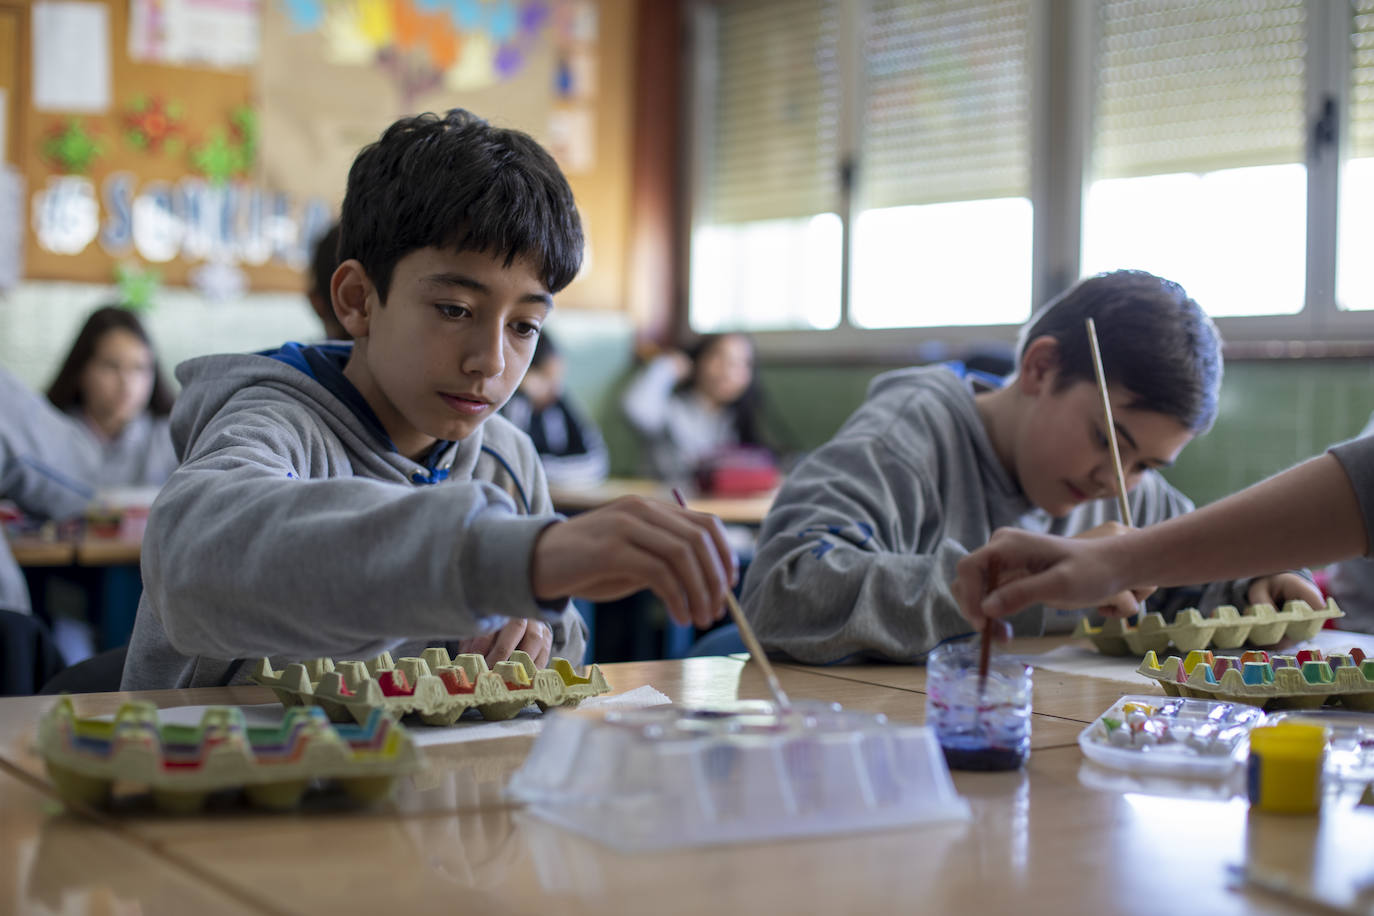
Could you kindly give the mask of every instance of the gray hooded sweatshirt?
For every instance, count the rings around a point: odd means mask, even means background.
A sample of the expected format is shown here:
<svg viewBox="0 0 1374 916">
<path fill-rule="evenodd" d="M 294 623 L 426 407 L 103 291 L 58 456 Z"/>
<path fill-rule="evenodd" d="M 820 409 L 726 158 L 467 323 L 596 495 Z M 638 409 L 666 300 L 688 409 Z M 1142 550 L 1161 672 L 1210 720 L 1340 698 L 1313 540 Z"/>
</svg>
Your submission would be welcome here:
<svg viewBox="0 0 1374 916">
<path fill-rule="evenodd" d="M 1031 504 L 999 461 L 976 407 L 972 385 L 944 366 L 897 370 L 874 379 L 864 403 L 829 442 L 810 454 L 789 475 L 763 525 L 758 552 L 747 573 L 742 604 L 764 647 L 812 664 L 872 658 L 917 661 L 943 640 L 970 632 L 952 593 L 956 564 L 967 553 L 986 543 L 995 529 L 1008 526 L 1058 535 L 1074 535 L 1120 517 L 1114 499 L 1089 501 L 1058 520 Z M 1151 470 L 1129 494 L 1133 520 L 1143 527 L 1193 510 L 1192 503 Z M 1205 589 L 1171 589 L 1150 597 L 1148 609 L 1167 611 L 1186 606 L 1243 605 L 1251 579 L 1212 584 Z M 1079 615 L 1033 606 L 1010 619 L 1017 636 L 1069 629 Z"/>
<path fill-rule="evenodd" d="M 556 520 L 537 455 L 527 437 L 498 415 L 490 418 L 471 437 L 449 445 L 422 465 L 400 454 L 302 363 L 300 346 L 288 345 L 271 355 L 220 355 L 191 360 L 177 368 L 183 389 L 172 415 L 173 438 L 182 463 L 161 491 L 150 513 L 141 556 L 144 587 L 122 681 L 125 690 L 212 685 L 244 681 L 249 666 L 231 663 L 270 655 L 275 665 L 318 657 L 366 659 L 385 651 L 404 656 L 494 630 L 512 615 L 541 619 L 553 628 L 553 653 L 579 664 L 585 647 L 585 625 L 567 600 L 546 606 L 535 600 L 528 577 L 536 535 Z"/>
</svg>

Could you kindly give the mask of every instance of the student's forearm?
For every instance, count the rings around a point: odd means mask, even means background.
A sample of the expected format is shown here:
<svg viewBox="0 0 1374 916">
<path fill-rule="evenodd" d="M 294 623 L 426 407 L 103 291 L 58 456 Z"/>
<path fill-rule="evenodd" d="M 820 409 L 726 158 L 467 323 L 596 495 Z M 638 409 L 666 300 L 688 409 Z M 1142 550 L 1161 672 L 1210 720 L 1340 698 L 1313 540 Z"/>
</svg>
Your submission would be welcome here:
<svg viewBox="0 0 1374 916">
<path fill-rule="evenodd" d="M 1190 514 L 1155 525 L 1136 533 L 1104 542 L 1103 549 L 1133 587 L 1153 585 L 1168 586 L 1264 574 L 1286 568 L 1319 565 L 1360 555 L 1367 552 L 1368 536 L 1349 477 L 1337 459 L 1325 454 Z"/>
</svg>

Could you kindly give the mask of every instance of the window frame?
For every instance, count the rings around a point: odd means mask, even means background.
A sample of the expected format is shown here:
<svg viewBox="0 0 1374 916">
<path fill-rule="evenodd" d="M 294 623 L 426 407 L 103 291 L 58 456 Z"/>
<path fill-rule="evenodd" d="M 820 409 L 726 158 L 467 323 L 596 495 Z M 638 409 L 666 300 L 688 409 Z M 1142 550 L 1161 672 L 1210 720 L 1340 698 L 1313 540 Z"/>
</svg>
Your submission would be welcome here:
<svg viewBox="0 0 1374 916">
<path fill-rule="evenodd" d="M 1305 302 L 1293 315 L 1216 317 L 1229 356 L 1374 356 L 1374 311 L 1341 311 L 1335 302 L 1341 165 L 1348 150 L 1352 9 L 1348 2 L 1306 0 L 1307 41 L 1304 100 L 1307 181 Z M 1090 0 L 1029 0 L 1029 47 L 1030 199 L 1033 207 L 1031 300 L 1025 314 L 1072 285 L 1079 277 L 1084 195 L 1090 180 L 1093 112 L 1096 95 L 1096 5 Z M 865 329 L 850 323 L 853 228 L 860 206 L 852 179 L 863 158 L 862 116 L 865 96 L 862 55 L 868 0 L 835 0 L 842 6 L 840 70 L 843 96 L 838 168 L 841 174 L 838 211 L 842 224 L 840 324 L 831 330 L 752 330 L 761 358 L 772 361 L 826 361 L 865 364 L 910 362 L 937 340 L 955 356 L 973 344 L 1015 340 L 1020 324 Z M 725 0 L 690 0 L 685 9 L 689 53 L 685 57 L 687 147 L 681 261 L 690 277 L 692 230 L 700 224 L 713 135 L 711 103 L 715 89 L 715 8 Z M 1335 108 L 1337 128 L 1333 143 L 1315 139 L 1329 99 Z M 690 337 L 690 289 L 685 290 L 675 321 L 679 339 Z"/>
</svg>

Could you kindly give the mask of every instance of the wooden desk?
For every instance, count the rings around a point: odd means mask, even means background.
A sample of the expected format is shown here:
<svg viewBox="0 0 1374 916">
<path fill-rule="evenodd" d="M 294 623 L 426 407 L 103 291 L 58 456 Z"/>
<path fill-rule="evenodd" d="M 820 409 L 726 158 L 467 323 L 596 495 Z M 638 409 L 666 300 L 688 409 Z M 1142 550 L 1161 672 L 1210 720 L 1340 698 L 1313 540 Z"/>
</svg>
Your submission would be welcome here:
<svg viewBox="0 0 1374 916">
<path fill-rule="evenodd" d="M 658 481 L 630 478 L 613 478 L 594 486 L 581 488 L 550 487 L 550 493 L 556 510 L 565 513 L 573 513 L 597 508 L 615 499 L 626 496 L 636 496 L 673 502 L 671 488 Z M 756 525 L 761 524 L 777 492 L 770 492 L 762 495 L 736 498 L 700 496 L 687 496 L 687 502 L 690 509 L 716 515 L 725 522 L 733 524 Z"/>
<path fill-rule="evenodd" d="M 971 822 L 856 835 L 626 856 L 543 823 L 504 801 L 498 792 L 530 746 L 528 737 L 429 748 L 430 770 L 403 785 L 394 801 L 357 813 L 278 816 L 238 813 L 209 817 L 82 818 L 74 813 L 44 817 L 32 790 L 47 784 L 26 746 L 36 718 L 51 698 L 0 699 L 0 804 L 7 816 L 4 849 L 16 874 L 14 908 L 27 911 L 55 894 L 102 895 L 155 911 L 168 883 L 190 882 L 172 911 L 285 913 L 430 911 L 438 900 L 472 912 L 545 913 L 933 913 L 1168 913 L 1179 909 L 1210 914 L 1293 912 L 1289 905 L 1270 895 L 1226 890 L 1224 867 L 1242 861 L 1303 886 L 1317 875 L 1328 898 L 1348 903 L 1374 870 L 1366 851 L 1374 844 L 1374 815 L 1354 808 L 1351 797 L 1329 797 L 1321 819 L 1250 815 L 1240 799 L 1178 797 L 1089 787 L 1079 773 L 1086 765 L 1072 736 L 1102 709 L 1095 688 L 1073 708 L 1074 684 L 1067 681 L 1057 697 L 1071 717 L 1034 717 L 1036 747 L 1024 772 L 955 774 L 955 783 L 974 811 Z M 648 683 L 689 705 L 767 694 L 757 666 L 734 659 L 705 658 L 604 666 L 618 692 Z M 835 678 L 829 669 L 784 668 L 779 673 L 793 697 L 837 700 L 850 708 L 880 711 L 899 721 L 922 721 L 925 697 L 916 689 L 867 682 L 887 678 L 878 667 L 847 669 L 853 677 Z M 145 693 L 157 704 L 263 701 L 271 695 L 257 687 Z M 123 694 L 80 696 L 80 712 L 113 711 Z"/>
<path fill-rule="evenodd" d="M 82 533 L 79 537 L 53 540 L 25 536 L 9 539 L 9 545 L 20 567 L 52 567 L 73 565 L 91 567 L 127 565 L 138 565 L 141 554 L 141 539 L 124 537 L 99 537 Z"/>
</svg>

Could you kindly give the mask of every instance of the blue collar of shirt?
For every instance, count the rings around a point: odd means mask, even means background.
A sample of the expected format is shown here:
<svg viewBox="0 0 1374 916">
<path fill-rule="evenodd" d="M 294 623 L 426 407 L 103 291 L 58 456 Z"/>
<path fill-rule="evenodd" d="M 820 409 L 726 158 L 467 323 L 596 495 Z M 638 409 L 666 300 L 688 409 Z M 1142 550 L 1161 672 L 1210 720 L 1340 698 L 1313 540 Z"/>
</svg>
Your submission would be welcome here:
<svg viewBox="0 0 1374 916">
<path fill-rule="evenodd" d="M 276 350 L 263 351 L 257 354 L 280 361 L 299 370 L 321 384 L 347 406 L 363 426 L 390 452 L 399 452 L 375 412 L 343 371 L 352 351 L 352 345 L 347 343 L 330 343 L 318 345 L 305 345 L 288 341 Z M 447 477 L 448 468 L 436 468 L 439 457 L 445 454 L 453 443 L 449 440 L 438 440 L 421 462 L 430 473 L 431 479 L 420 482 L 437 482 Z"/>
</svg>

